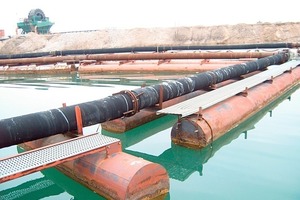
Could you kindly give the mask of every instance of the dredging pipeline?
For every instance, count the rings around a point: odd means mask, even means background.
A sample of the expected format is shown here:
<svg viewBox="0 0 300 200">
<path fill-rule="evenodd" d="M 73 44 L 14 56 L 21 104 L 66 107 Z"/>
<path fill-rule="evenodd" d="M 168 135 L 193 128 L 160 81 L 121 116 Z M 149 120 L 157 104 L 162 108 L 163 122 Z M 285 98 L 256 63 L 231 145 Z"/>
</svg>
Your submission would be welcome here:
<svg viewBox="0 0 300 200">
<path fill-rule="evenodd" d="M 242 75 L 253 72 L 258 70 L 262 70 L 271 65 L 276 65 L 286 62 L 289 58 L 289 54 L 285 53 L 280 53 L 275 55 L 241 64 L 231 66 L 207 72 L 196 74 L 192 76 L 155 85 L 136 89 L 129 91 L 123 91 L 108 97 L 102 99 L 79 104 L 76 106 L 80 106 L 83 127 L 100 123 L 125 116 L 130 116 L 136 114 L 141 109 L 154 106 L 159 102 L 160 96 L 160 88 L 163 87 L 163 101 L 169 100 L 197 90 L 206 88 L 214 84 L 230 79 L 239 77 Z M 29 114 L 0 120 L 0 148 L 18 144 L 29 141 L 61 133 L 65 133 L 71 131 L 75 131 L 77 127 L 75 109 L 76 105 L 61 108 L 53 109 L 46 111 Z"/>
<path fill-rule="evenodd" d="M 285 49 L 292 48 L 300 48 L 300 43 L 258 43 L 256 44 L 242 44 L 220 45 L 207 45 L 185 46 L 159 46 L 137 47 L 111 48 L 93 49 L 66 50 L 31 53 L 15 54 L 1 54 L 0 59 L 8 59 L 25 58 L 29 58 L 49 56 L 65 56 L 67 55 L 96 54 L 123 53 L 130 52 L 164 52 L 168 51 L 191 50 L 226 50 L 257 49 L 270 49 L 287 48 Z"/>
<path fill-rule="evenodd" d="M 132 53 L 120 54 L 104 54 L 82 55 L 73 55 L 61 56 L 47 57 L 29 58 L 7 59 L 0 59 L 0 66 L 11 65 L 26 65 L 34 63 L 37 64 L 50 64 L 62 62 L 73 63 L 78 63 L 81 61 L 86 61 L 90 60 L 99 62 L 102 61 L 107 61 L 140 60 L 154 60 L 183 59 L 229 59 L 252 58 L 262 58 L 273 55 L 273 52 L 195 52 L 191 53 L 183 52 L 179 52 L 177 53 L 140 53 L 136 54 Z"/>
<path fill-rule="evenodd" d="M 171 138 L 173 143 L 186 147 L 198 149 L 203 148 L 212 143 L 219 138 L 245 120 L 253 115 L 291 89 L 299 84 L 300 76 L 300 67 L 297 67 L 290 72 L 284 73 L 268 82 L 265 82 L 248 90 L 247 95 L 236 95 L 212 106 L 202 111 L 201 117 L 193 115 L 179 119 L 173 126 L 171 132 Z"/>
</svg>

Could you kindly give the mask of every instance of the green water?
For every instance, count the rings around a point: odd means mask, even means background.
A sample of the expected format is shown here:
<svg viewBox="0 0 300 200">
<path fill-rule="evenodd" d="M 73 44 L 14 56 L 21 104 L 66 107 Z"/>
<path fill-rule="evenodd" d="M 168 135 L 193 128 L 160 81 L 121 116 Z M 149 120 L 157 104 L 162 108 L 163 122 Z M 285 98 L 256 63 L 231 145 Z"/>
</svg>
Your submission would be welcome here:
<svg viewBox="0 0 300 200">
<path fill-rule="evenodd" d="M 178 118 L 171 116 L 166 116 L 120 135 L 112 134 L 106 131 L 102 131 L 103 134 L 120 138 L 125 152 L 163 165 L 168 171 L 170 178 L 170 192 L 166 198 L 174 200 L 181 199 L 258 199 L 277 200 L 287 199 L 296 200 L 300 198 L 300 89 L 295 89 L 279 99 L 216 141 L 210 146 L 201 150 L 193 150 L 174 145 L 170 142 L 170 129 Z M 66 78 L 57 77 L 23 78 L 18 77 L 13 81 L 7 79 L 0 81 L 0 119 L 60 107 L 63 102 L 70 105 L 102 98 L 125 89 L 133 89 L 137 87 L 132 84 L 120 84 L 86 81 L 80 81 L 76 77 Z M 42 171 L 0 184 L 0 199 L 52 199 L 83 199 L 105 199 L 52 168 Z M 22 151 L 16 146 L 0 149 L 0 158 Z M 96 131 L 98 125 L 84 129 L 85 133 Z"/>
</svg>

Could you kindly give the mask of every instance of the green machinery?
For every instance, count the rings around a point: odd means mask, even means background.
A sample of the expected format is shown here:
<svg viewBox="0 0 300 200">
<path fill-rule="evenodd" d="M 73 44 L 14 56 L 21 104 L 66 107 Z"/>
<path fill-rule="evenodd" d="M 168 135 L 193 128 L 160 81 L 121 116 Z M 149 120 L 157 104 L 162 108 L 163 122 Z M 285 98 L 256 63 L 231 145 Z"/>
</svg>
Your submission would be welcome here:
<svg viewBox="0 0 300 200">
<path fill-rule="evenodd" d="M 22 29 L 22 34 L 25 34 L 31 32 L 35 32 L 39 34 L 46 34 L 50 32 L 50 29 L 54 23 L 49 21 L 49 18 L 45 16 L 44 12 L 40 9 L 33 9 L 29 12 L 28 17 L 29 18 L 26 18 L 22 21 L 17 23 L 17 25 L 18 29 Z"/>
</svg>

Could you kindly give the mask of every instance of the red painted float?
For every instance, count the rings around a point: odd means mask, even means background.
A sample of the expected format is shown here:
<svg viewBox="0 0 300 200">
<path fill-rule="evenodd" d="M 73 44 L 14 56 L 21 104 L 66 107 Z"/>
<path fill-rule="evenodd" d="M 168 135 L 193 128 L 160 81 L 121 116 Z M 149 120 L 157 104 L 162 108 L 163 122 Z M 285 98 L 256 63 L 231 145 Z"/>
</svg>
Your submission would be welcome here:
<svg viewBox="0 0 300 200">
<path fill-rule="evenodd" d="M 194 115 L 182 118 L 174 125 L 171 131 L 171 138 L 174 143 L 180 145 L 193 148 L 202 148 L 208 145 L 220 137 L 243 121 L 257 112 L 262 108 L 299 83 L 300 77 L 300 67 L 298 67 L 289 72 L 287 72 L 279 76 L 268 82 L 261 83 L 261 84 L 248 90 L 247 96 L 243 95 L 236 95 L 228 99 L 214 105 L 202 111 L 202 117 Z"/>
<path fill-rule="evenodd" d="M 106 150 L 84 156 L 71 161 L 64 162 L 56 166 L 60 171 L 94 191 L 108 199 L 152 199 L 167 194 L 169 190 L 169 177 L 166 170 L 161 165 L 147 161 L 141 158 L 136 157 L 123 152 L 120 143 L 110 145 Z M 22 147 L 27 150 L 35 149 L 71 139 L 71 137 L 67 134 L 60 134 L 21 144 Z"/>
</svg>

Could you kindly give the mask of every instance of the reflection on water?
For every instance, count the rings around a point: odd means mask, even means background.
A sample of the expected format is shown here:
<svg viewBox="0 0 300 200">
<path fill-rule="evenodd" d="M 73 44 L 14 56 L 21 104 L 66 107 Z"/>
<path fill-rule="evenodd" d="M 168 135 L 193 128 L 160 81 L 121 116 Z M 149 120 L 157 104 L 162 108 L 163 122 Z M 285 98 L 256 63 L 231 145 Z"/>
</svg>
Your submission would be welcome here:
<svg viewBox="0 0 300 200">
<path fill-rule="evenodd" d="M 87 85 L 91 86 L 99 84 L 108 84 L 123 85 L 134 86 L 151 85 L 156 84 L 163 81 L 176 79 L 191 75 L 192 74 L 186 73 L 162 73 L 164 72 L 158 73 L 153 73 L 149 74 L 141 73 L 112 73 L 92 74 L 94 75 L 86 74 L 80 74 L 75 72 L 68 75 L 69 74 L 55 75 L 20 75 L 0 76 L 0 83 L 42 83 L 49 82 L 63 84 L 65 83 L 69 85 L 71 84 L 82 85 Z"/>
</svg>

